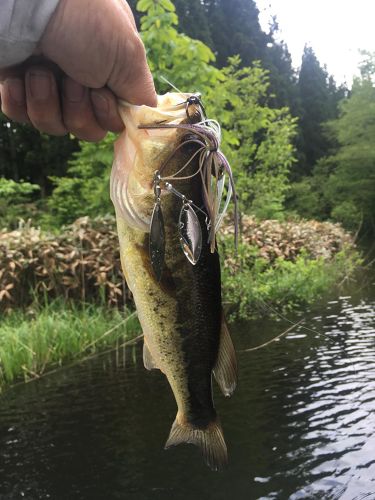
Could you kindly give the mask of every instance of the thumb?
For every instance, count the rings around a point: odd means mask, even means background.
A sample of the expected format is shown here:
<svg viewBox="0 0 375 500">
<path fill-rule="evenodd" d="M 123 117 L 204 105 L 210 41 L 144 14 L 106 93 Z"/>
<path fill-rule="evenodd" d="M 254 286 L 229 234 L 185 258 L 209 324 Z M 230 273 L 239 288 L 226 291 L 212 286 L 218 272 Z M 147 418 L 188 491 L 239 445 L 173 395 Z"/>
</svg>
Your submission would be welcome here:
<svg viewBox="0 0 375 500">
<path fill-rule="evenodd" d="M 154 107 L 157 105 L 157 97 L 153 78 L 149 67 L 147 63 L 145 48 L 138 34 L 131 40 L 127 39 L 126 48 L 126 55 L 119 50 L 114 64 L 112 73 L 109 78 L 107 85 L 116 96 L 132 104 L 143 105 Z"/>
</svg>

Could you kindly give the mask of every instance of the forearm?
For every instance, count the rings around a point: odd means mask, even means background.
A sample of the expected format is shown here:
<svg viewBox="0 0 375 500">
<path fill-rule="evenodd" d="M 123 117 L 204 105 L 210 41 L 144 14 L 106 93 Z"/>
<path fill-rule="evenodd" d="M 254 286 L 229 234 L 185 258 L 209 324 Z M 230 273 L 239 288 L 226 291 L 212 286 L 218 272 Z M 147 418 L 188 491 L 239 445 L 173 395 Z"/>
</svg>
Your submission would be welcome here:
<svg viewBox="0 0 375 500">
<path fill-rule="evenodd" d="M 60 0 L 0 0 L 0 68 L 16 64 L 21 62 L 29 57 L 33 52 L 45 29 L 50 18 Z"/>
</svg>

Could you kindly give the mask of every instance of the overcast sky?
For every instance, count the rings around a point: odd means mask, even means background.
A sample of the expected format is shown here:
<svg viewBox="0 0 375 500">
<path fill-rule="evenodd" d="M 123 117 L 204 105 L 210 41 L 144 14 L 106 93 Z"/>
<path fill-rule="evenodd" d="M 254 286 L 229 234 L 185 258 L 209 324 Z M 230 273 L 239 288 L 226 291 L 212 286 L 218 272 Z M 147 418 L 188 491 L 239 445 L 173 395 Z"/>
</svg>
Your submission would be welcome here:
<svg viewBox="0 0 375 500">
<path fill-rule="evenodd" d="M 347 82 L 350 86 L 354 74 L 358 73 L 357 68 L 360 57 L 357 49 L 363 49 L 375 52 L 375 0 L 256 0 L 261 14 L 260 18 L 263 29 L 267 30 L 269 21 L 272 14 L 277 16 L 281 32 L 281 38 L 287 43 L 295 68 L 300 66 L 303 48 L 306 43 L 312 46 L 321 64 L 327 66 L 329 74 L 333 74 L 338 83 Z"/>
</svg>

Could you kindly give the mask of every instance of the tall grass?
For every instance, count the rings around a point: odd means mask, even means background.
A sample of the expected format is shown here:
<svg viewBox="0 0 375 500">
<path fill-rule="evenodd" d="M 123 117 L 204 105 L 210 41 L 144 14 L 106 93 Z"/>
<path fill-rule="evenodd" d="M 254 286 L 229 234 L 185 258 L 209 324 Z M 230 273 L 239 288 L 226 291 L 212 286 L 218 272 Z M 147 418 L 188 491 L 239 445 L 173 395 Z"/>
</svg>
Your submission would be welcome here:
<svg viewBox="0 0 375 500">
<path fill-rule="evenodd" d="M 112 309 L 91 305 L 73 306 L 60 300 L 44 306 L 35 306 L 26 312 L 16 311 L 0 320 L 0 392 L 8 385 L 20 380 L 27 381 L 34 378 L 38 378 L 48 370 L 55 368 L 63 364 L 89 355 L 130 339 L 140 333 L 140 327 L 135 313 L 121 313 L 116 309 Z"/>
<path fill-rule="evenodd" d="M 359 253 L 351 247 L 347 247 L 335 254 L 333 258 L 327 260 L 322 257 L 312 259 L 306 252 L 301 252 L 294 261 L 289 261 L 283 258 L 276 258 L 272 263 L 261 257 L 259 249 L 248 245 L 239 245 L 237 265 L 223 263 L 223 292 L 225 305 L 229 311 L 229 319 L 234 320 L 247 320 L 263 316 L 270 316 L 282 314 L 302 308 L 308 304 L 313 303 L 353 276 L 355 272 L 363 262 Z"/>
</svg>

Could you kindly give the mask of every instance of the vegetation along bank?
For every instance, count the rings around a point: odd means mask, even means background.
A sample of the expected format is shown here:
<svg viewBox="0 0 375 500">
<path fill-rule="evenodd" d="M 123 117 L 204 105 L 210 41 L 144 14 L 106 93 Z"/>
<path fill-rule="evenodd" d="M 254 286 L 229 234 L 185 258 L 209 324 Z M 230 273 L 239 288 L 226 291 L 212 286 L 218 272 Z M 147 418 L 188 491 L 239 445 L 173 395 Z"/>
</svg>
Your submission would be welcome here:
<svg viewBox="0 0 375 500">
<path fill-rule="evenodd" d="M 0 231 L 0 305 L 2 313 L 0 324 L 0 389 L 20 379 L 28 380 L 37 378 L 63 364 L 78 360 L 127 341 L 140 333 L 131 296 L 122 275 L 114 219 L 109 216 L 92 220 L 86 217 L 67 227 L 57 235 L 23 224 L 15 231 Z M 242 236 L 237 257 L 234 252 L 233 227 L 229 225 L 224 227 L 220 237 L 220 245 L 223 267 L 223 288 L 225 308 L 232 319 L 245 319 L 286 312 L 313 302 L 333 285 L 351 275 L 359 261 L 351 236 L 338 225 L 313 221 L 299 222 L 257 221 L 254 217 L 244 216 L 242 222 Z"/>
</svg>

